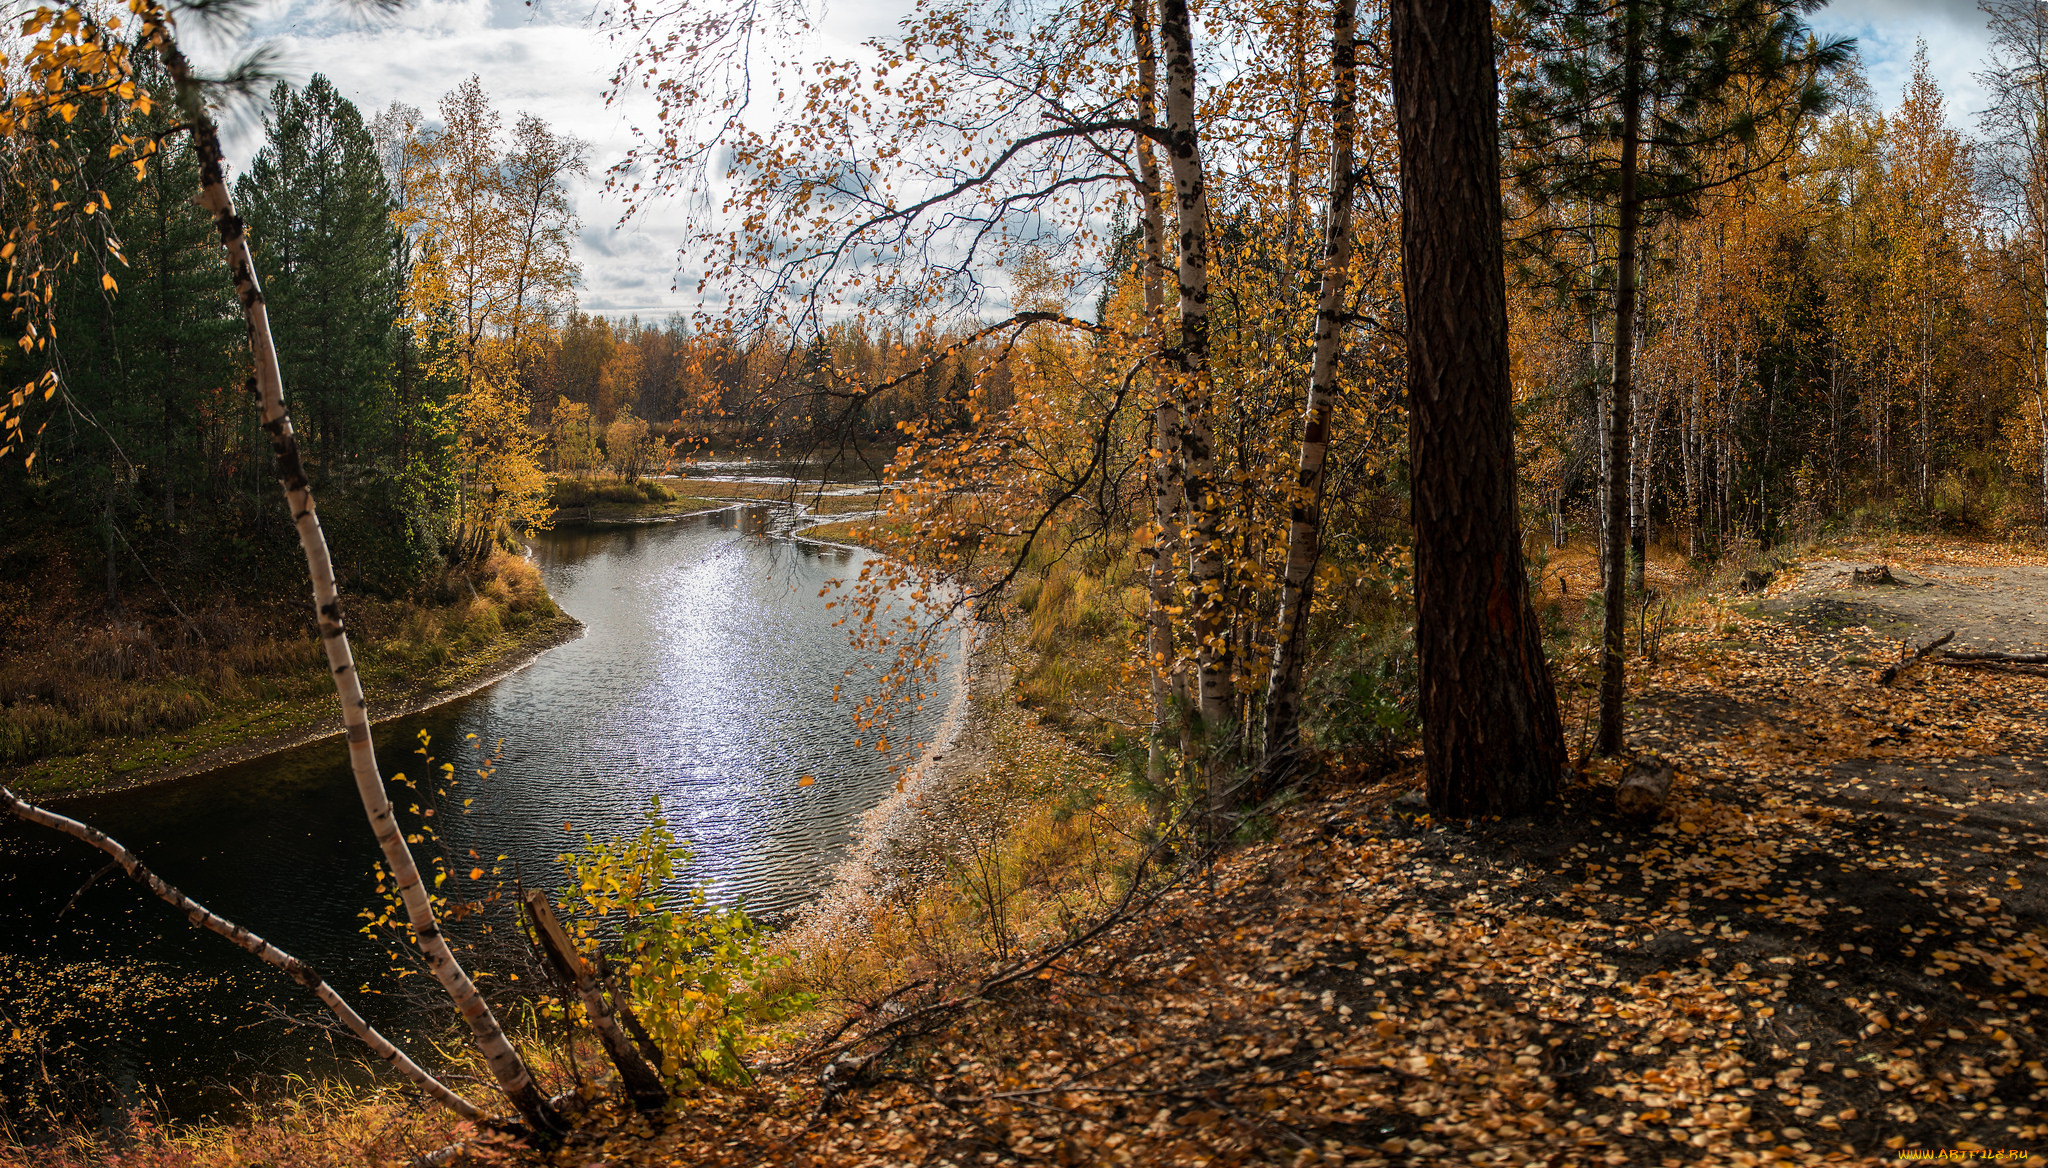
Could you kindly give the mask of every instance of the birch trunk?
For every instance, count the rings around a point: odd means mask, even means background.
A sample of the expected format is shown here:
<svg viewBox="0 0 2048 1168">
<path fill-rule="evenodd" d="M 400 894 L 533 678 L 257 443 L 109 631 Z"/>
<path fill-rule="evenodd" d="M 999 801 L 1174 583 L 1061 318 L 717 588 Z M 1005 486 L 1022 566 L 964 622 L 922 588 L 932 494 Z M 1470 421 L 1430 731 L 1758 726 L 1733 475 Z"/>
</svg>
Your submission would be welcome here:
<svg viewBox="0 0 2048 1168">
<path fill-rule="evenodd" d="M 1154 793 L 1155 811 L 1164 811 L 1163 798 L 1168 782 L 1164 742 L 1176 700 L 1185 701 L 1185 676 L 1178 664 L 1172 613 L 1177 596 L 1182 500 L 1180 465 L 1181 403 L 1178 377 L 1155 378 L 1157 391 L 1150 467 L 1155 535 L 1149 570 L 1150 604 L 1147 651 L 1151 662 L 1153 730 L 1148 750 L 1147 779 Z M 1150 137 L 1139 134 L 1136 144 L 1140 172 L 1144 242 L 1143 299 L 1148 343 L 1163 343 L 1165 258 L 1164 189 Z M 1131 20 L 1139 71 L 1138 118 L 1146 127 L 1157 123 L 1157 64 L 1150 0 L 1131 0 Z"/>
<path fill-rule="evenodd" d="M 308 566 L 319 630 L 338 695 L 352 769 L 363 806 L 408 915 L 410 928 L 433 974 L 449 994 L 501 1089 L 528 1125 L 540 1134 L 560 1131 L 561 1122 L 450 947 L 435 918 L 427 892 L 387 796 L 375 756 L 367 706 L 347 639 L 334 569 L 284 402 L 280 369 L 243 221 L 235 213 L 227 186 L 218 134 L 185 58 L 172 41 L 167 23 L 162 32 L 164 62 L 190 121 L 193 142 L 201 163 L 199 202 L 214 219 L 245 319 L 254 371 L 249 381 Z"/>
<path fill-rule="evenodd" d="M 1300 690 L 1307 626 L 1314 599 L 1314 574 L 1320 551 L 1319 534 L 1326 484 L 1325 465 L 1332 412 L 1337 398 L 1336 367 L 1342 339 L 1344 304 L 1351 254 L 1352 178 L 1356 115 L 1356 67 L 1355 0 L 1335 0 L 1332 13 L 1333 111 L 1327 223 L 1311 373 L 1291 505 L 1287 550 L 1264 713 L 1263 771 L 1269 779 L 1284 770 L 1299 747 Z"/>
<path fill-rule="evenodd" d="M 2048 215 L 2036 217 L 2042 233 L 2042 264 L 2041 303 L 2043 314 L 2039 351 L 2035 356 L 2035 372 L 2038 377 L 2035 393 L 2039 479 L 2040 522 L 2043 530 L 2048 530 Z M 2048 190 L 2043 191 L 2044 204 L 2048 204 Z"/>
<path fill-rule="evenodd" d="M 308 965 L 247 930 L 215 914 L 157 876 L 121 844 L 94 827 L 24 801 L 4 786 L 0 786 L 0 808 L 13 816 L 67 834 L 110 856 L 128 875 L 172 907 L 184 913 L 194 926 L 214 933 L 284 973 L 317 996 L 344 1025 L 397 1072 L 421 1088 L 429 1097 L 467 1119 L 482 1119 L 481 1110 L 420 1067 L 365 1020 Z"/>
<path fill-rule="evenodd" d="M 1624 534 L 1628 516 L 1627 489 L 1636 297 L 1636 256 L 1639 210 L 1636 173 L 1640 114 L 1641 55 L 1639 19 L 1633 0 L 1624 6 L 1625 34 L 1620 175 L 1614 370 L 1608 422 L 1609 473 L 1603 485 L 1609 532 L 1603 576 L 1605 580 L 1598 750 L 1605 756 L 1621 752 L 1624 742 L 1625 647 L 1627 610 L 1625 562 L 1627 542 Z"/>
<path fill-rule="evenodd" d="M 1919 499 L 1921 512 L 1926 513 L 1931 510 L 1931 430 L 1929 414 L 1929 401 L 1931 394 L 1931 322 L 1933 292 L 1930 273 L 1929 286 L 1924 289 L 1920 351 L 1920 373 L 1918 388 Z"/>
<path fill-rule="evenodd" d="M 1644 591 L 1648 547 L 1650 540 L 1648 507 L 1650 475 L 1653 463 L 1657 413 L 1655 392 L 1643 388 L 1631 378 L 1631 419 L 1644 417 L 1647 403 L 1648 428 L 1638 422 L 1632 427 L 1630 438 L 1629 498 L 1630 592 L 1638 596 Z M 1629 342 L 1632 346 L 1631 369 L 1635 357 L 1647 348 L 1648 312 L 1641 306 L 1649 299 L 1645 293 L 1652 264 L 1649 244 L 1642 244 L 1639 249 L 1636 296 L 1639 307 Z"/>
<path fill-rule="evenodd" d="M 1184 502 L 1191 521 L 1186 532 L 1190 562 L 1190 630 L 1195 643 L 1198 712 L 1206 735 L 1216 736 L 1236 711 L 1236 692 L 1230 636 L 1228 533 L 1223 530 L 1223 505 L 1217 488 L 1210 398 L 1208 236 L 1206 188 L 1195 110 L 1196 72 L 1187 0 L 1161 0 L 1161 39 L 1167 74 L 1166 108 L 1178 218 L 1179 343 L 1174 354 L 1185 403 L 1181 436 Z M 1227 811 L 1234 797 L 1227 771 L 1213 751 L 1207 770 L 1207 802 L 1211 813 Z"/>
<path fill-rule="evenodd" d="M 1636 498 L 1633 505 L 1637 516 L 1635 589 L 1639 594 L 1644 590 L 1648 547 L 1654 544 L 1657 536 L 1651 508 L 1654 484 L 1653 472 L 1656 464 L 1664 402 L 1661 383 L 1655 388 L 1644 393 L 1644 400 L 1647 405 L 1640 466 L 1636 480 Z"/>
</svg>

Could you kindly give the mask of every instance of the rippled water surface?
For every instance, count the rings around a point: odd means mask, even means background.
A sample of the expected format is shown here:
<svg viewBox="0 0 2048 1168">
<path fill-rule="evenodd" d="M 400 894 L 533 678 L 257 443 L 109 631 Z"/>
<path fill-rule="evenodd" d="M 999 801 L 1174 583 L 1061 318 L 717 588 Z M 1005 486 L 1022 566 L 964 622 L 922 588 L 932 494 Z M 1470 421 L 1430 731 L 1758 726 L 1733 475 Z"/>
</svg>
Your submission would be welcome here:
<svg viewBox="0 0 2048 1168">
<path fill-rule="evenodd" d="M 456 849 L 508 855 L 530 882 L 549 883 L 564 846 L 629 830 L 655 795 L 699 858 L 692 878 L 709 884 L 715 898 L 773 911 L 808 899 L 828 876 L 861 813 L 893 789 L 897 758 L 855 743 L 846 703 L 830 700 L 835 683 L 857 699 L 870 662 L 852 651 L 819 590 L 858 571 L 865 553 L 777 536 L 773 508 L 741 507 L 663 525 L 555 530 L 537 539 L 533 553 L 557 602 L 587 625 L 585 635 L 465 701 L 377 728 L 384 771 L 423 774 L 417 733 L 427 731 L 436 757 L 472 772 L 480 743 L 500 755 L 491 780 L 466 784 L 475 807 L 442 828 Z M 63 1079 L 101 1077 L 189 1112 L 219 1101 L 218 1085 L 263 1073 L 325 1068 L 353 1051 L 276 1022 L 269 1006 L 310 1014 L 318 1004 L 220 939 L 197 933 L 123 879 L 106 878 L 62 910 L 99 866 L 97 852 L 10 821 L 0 836 L 0 1109 L 19 1117 Z M 402 1027 L 408 1019 L 382 948 L 360 934 L 357 913 L 372 902 L 374 849 L 337 739 L 169 784 L 64 803 L 60 809 L 107 829 L 194 897 L 312 963 L 377 1021 Z M 892 733 L 899 741 L 929 738 L 937 712 L 908 716 Z M 958 678 L 949 672 L 927 711 L 942 710 Z"/>
</svg>

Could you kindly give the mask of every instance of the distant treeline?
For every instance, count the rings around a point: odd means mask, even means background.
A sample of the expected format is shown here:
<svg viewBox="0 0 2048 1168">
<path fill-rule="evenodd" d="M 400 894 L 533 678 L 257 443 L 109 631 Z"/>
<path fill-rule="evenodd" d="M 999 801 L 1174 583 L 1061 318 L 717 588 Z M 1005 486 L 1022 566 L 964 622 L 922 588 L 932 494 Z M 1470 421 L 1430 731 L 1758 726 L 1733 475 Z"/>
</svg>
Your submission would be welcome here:
<svg viewBox="0 0 2048 1168">
<path fill-rule="evenodd" d="M 982 344 L 933 362 L 948 337 L 839 327 L 801 349 L 773 336 L 742 342 L 693 330 L 685 319 L 616 322 L 576 310 L 569 179 L 584 170 L 588 146 L 522 116 L 508 135 L 474 78 L 445 99 L 434 127 L 416 110 L 396 105 L 369 120 L 321 76 L 272 91 L 263 147 L 233 188 L 256 253 L 293 419 L 348 586 L 399 595 L 548 516 L 545 473 L 645 475 L 679 467 L 690 452 L 773 446 L 795 454 L 830 444 L 885 461 L 901 420 L 950 414 L 966 426 L 975 369 L 988 363 Z M 177 115 L 161 69 L 145 59 L 141 80 L 156 93 L 151 115 L 118 126 L 84 113 L 63 130 L 104 204 L 80 253 L 106 255 L 105 272 L 62 282 L 51 312 L 58 385 L 21 454 L 0 463 L 0 642 L 48 619 L 199 606 L 259 593 L 296 568 L 297 551 L 246 387 L 249 371 L 241 321 L 209 217 L 191 201 L 199 163 L 185 135 L 166 133 Z M 107 147 L 138 132 L 163 136 L 145 167 Z M 46 354 L 8 351 L 0 366 L 13 385 L 33 377 Z M 927 364 L 899 385 L 858 397 L 846 391 Z M 1003 393 L 1001 369 L 981 374 L 983 399 Z"/>
</svg>

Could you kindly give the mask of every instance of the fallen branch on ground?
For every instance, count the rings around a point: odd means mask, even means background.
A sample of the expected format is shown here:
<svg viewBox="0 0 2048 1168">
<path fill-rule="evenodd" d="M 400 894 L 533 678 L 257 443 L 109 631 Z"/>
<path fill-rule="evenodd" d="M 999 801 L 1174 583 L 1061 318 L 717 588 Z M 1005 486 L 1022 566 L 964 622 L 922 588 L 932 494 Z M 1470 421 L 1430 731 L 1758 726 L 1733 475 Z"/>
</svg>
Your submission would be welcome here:
<svg viewBox="0 0 2048 1168">
<path fill-rule="evenodd" d="M 626 1008 L 622 1000 L 617 1011 L 607 999 L 588 962 L 576 948 L 541 889 L 527 889 L 520 898 L 531 925 L 534 942 L 556 974 L 575 990 L 584 1006 L 587 1019 L 598 1034 L 633 1104 L 646 1111 L 663 1107 L 669 1096 L 658 1072 L 635 1045 L 620 1024 L 617 1014 Z"/>
<path fill-rule="evenodd" d="M 1954 669 L 2032 677 L 2048 677 L 2048 663 L 2037 664 L 1990 661 L 1936 659 L 1932 664 Z"/>
<path fill-rule="evenodd" d="M 1943 663 L 1965 663 L 1990 662 L 2012 664 L 2048 665 L 2048 654 L 2027 654 L 1986 651 L 1952 650 L 1943 654 Z"/>
<path fill-rule="evenodd" d="M 1909 656 L 1902 655 L 1901 661 L 1885 669 L 1879 676 L 1878 681 L 1881 686 L 1889 686 L 1908 669 L 1918 664 L 1954 638 L 1956 630 L 1951 630 L 1935 640 L 1917 650 Z"/>
</svg>

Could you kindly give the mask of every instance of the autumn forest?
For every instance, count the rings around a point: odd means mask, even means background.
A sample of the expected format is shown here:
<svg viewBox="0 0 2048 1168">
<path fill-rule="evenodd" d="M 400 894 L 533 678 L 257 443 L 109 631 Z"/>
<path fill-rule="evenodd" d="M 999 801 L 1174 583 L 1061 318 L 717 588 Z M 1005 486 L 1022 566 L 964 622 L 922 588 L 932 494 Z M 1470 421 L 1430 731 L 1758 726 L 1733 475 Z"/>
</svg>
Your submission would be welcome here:
<svg viewBox="0 0 2048 1168">
<path fill-rule="evenodd" d="M 1951 43 L 1813 0 L 917 0 L 874 15 L 752 0 L 617 0 L 567 22 L 531 4 L 523 27 L 554 39 L 466 57 L 433 0 L 332 7 L 371 33 L 303 32 L 240 0 L 15 3 L 0 47 L 0 823 L 0 1168 L 407 1165 L 1758 1164 L 2032 1160 L 2048 1133 L 2048 6 L 2004 0 L 1940 18 L 1984 45 L 1959 93 Z M 274 53 L 418 31 L 430 59 Z M 577 101 L 497 69 L 508 52 Z"/>
</svg>

